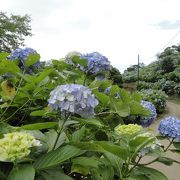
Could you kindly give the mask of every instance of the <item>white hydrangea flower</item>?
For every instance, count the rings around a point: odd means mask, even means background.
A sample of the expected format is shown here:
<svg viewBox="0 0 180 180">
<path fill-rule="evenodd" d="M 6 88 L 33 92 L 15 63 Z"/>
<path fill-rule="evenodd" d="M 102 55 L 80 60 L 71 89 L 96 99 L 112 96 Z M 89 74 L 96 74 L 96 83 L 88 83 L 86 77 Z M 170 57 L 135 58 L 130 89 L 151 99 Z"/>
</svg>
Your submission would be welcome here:
<svg viewBox="0 0 180 180">
<path fill-rule="evenodd" d="M 23 158 L 29 155 L 31 151 L 31 148 L 37 146 L 41 146 L 40 141 L 36 140 L 31 134 L 23 132 L 14 132 L 10 133 L 4 134 L 4 136 L 1 140 L 0 138 L 0 161 L 8 161 L 12 162 Z"/>
</svg>

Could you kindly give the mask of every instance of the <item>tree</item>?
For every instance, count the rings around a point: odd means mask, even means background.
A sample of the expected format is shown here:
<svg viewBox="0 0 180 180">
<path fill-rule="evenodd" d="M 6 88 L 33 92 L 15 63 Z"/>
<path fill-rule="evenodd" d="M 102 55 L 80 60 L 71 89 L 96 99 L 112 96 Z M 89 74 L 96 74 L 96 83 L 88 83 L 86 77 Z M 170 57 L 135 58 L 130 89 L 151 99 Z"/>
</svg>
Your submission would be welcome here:
<svg viewBox="0 0 180 180">
<path fill-rule="evenodd" d="M 120 72 L 117 68 L 113 67 L 112 68 L 110 71 L 110 79 L 114 82 L 112 83 L 116 84 L 121 87 L 123 82 L 122 80 L 122 76 Z"/>
<path fill-rule="evenodd" d="M 20 46 L 24 46 L 24 41 L 26 36 L 31 36 L 31 27 L 29 24 L 31 21 L 31 19 L 29 15 L 19 16 L 21 15 L 12 15 L 12 13 L 9 17 L 6 13 L 2 12 L 0 12 L 0 52 L 4 51 L 5 52 L 10 52 Z"/>
</svg>

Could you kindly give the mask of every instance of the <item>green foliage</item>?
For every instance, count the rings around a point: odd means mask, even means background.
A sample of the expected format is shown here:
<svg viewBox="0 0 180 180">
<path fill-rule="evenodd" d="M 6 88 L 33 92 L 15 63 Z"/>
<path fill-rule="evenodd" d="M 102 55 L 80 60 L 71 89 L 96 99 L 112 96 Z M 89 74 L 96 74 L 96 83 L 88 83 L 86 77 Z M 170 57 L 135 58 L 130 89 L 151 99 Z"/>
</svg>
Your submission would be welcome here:
<svg viewBox="0 0 180 180">
<path fill-rule="evenodd" d="M 16 167 L 13 169 L 12 170 L 7 178 L 7 180 L 23 180 L 25 179 L 30 180 L 34 180 L 35 174 L 35 170 L 32 165 L 28 164 L 22 164 L 24 165 L 20 165 Z"/>
<path fill-rule="evenodd" d="M 153 62 L 146 66 L 141 67 L 139 71 L 140 76 L 139 79 L 140 81 L 137 88 L 138 90 L 145 89 L 150 89 L 161 90 L 165 91 L 168 95 L 172 95 L 176 94 L 179 95 L 179 91 L 180 73 L 180 53 L 179 48 L 180 50 L 180 45 L 176 45 L 178 46 L 174 46 L 166 48 L 159 56 L 158 54 L 158 60 Z M 124 72 L 123 77 L 123 81 L 128 83 L 129 82 L 136 82 L 137 80 L 137 65 L 135 65 L 128 68 Z"/>
<path fill-rule="evenodd" d="M 120 72 L 117 68 L 113 67 L 112 68 L 110 71 L 110 77 L 109 77 L 113 82 L 113 84 L 117 84 L 120 88 L 122 85 L 123 81 L 122 80 L 122 76 Z"/>
<path fill-rule="evenodd" d="M 17 65 L 17 61 L 7 61 L 7 52 L 0 55 L 0 81 L 1 85 L 0 90 L 0 137 L 3 137 L 5 133 L 24 131 L 33 135 L 40 143 L 40 145 L 31 149 L 31 153 L 27 157 L 21 158 L 14 162 L 0 162 L 0 179 L 19 179 L 56 180 L 60 179 L 64 180 L 81 179 L 85 178 L 90 179 L 107 180 L 130 179 L 142 177 L 147 177 L 150 173 L 150 177 L 158 179 L 166 177 L 163 174 L 153 169 L 147 168 L 137 160 L 147 155 L 143 153 L 148 147 L 149 151 L 148 154 L 152 155 L 152 151 L 159 162 L 169 165 L 176 160 L 166 158 L 160 154 L 165 153 L 163 148 L 156 146 L 156 138 L 152 135 L 145 135 L 146 129 L 132 137 L 119 135 L 114 130 L 116 126 L 129 123 L 127 120 L 132 116 L 144 117 L 149 115 L 149 111 L 140 104 L 142 98 L 137 92 L 131 93 L 120 87 L 120 73 L 115 69 L 113 69 L 109 79 L 100 80 L 94 75 L 89 76 L 80 69 L 70 64 L 66 64 L 64 59 L 56 60 L 52 60 L 52 64 L 44 65 L 39 69 L 31 74 L 24 73 Z M 51 91 L 58 86 L 65 84 L 79 84 L 87 86 L 92 92 L 99 102 L 95 109 L 94 117 L 82 118 L 77 114 L 66 111 L 52 110 L 48 105 L 48 101 Z M 74 55 L 73 63 L 86 66 L 87 62 Z M 39 55 L 29 57 L 26 63 L 27 67 L 35 63 Z M 179 152 L 179 148 L 178 144 L 174 144 L 175 148 L 170 150 L 174 152 Z M 153 91 L 152 96 L 156 93 L 156 98 L 160 98 L 160 93 Z"/>
<path fill-rule="evenodd" d="M 11 52 L 12 49 L 15 49 L 19 47 L 20 46 L 24 45 L 24 39 L 26 36 L 30 36 L 32 35 L 30 31 L 31 31 L 31 28 L 29 24 L 31 20 L 31 18 L 27 15 L 22 16 L 18 15 L 12 15 L 12 13 L 9 17 L 6 13 L 3 12 L 0 12 L 0 28 L 1 26 L 0 35 L 0 52 Z"/>
<path fill-rule="evenodd" d="M 162 91 L 160 90 L 147 89 L 149 90 L 141 90 L 140 93 L 142 97 L 143 100 L 148 101 L 154 104 L 156 108 L 157 113 L 163 113 L 166 107 L 166 104 L 168 96 Z"/>
</svg>

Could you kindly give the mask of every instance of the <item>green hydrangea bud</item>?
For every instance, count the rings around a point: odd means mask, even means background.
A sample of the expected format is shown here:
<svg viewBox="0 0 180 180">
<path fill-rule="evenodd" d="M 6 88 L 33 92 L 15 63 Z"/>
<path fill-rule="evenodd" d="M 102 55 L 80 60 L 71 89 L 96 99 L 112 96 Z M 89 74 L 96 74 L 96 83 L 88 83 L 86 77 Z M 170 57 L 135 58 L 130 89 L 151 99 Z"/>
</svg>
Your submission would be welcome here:
<svg viewBox="0 0 180 180">
<path fill-rule="evenodd" d="M 135 134 L 139 132 L 143 129 L 142 126 L 140 126 L 136 124 L 130 124 L 126 125 L 120 125 L 115 128 L 115 130 L 118 134 L 125 135 L 130 135 L 130 136 Z"/>
<path fill-rule="evenodd" d="M 4 134 L 4 136 L 1 140 L 0 138 L 0 161 L 5 161 L 12 162 L 23 158 L 29 155 L 31 151 L 31 148 L 37 146 L 41 146 L 40 141 L 36 140 L 32 135 L 24 132 L 11 132 L 13 133 Z"/>
</svg>

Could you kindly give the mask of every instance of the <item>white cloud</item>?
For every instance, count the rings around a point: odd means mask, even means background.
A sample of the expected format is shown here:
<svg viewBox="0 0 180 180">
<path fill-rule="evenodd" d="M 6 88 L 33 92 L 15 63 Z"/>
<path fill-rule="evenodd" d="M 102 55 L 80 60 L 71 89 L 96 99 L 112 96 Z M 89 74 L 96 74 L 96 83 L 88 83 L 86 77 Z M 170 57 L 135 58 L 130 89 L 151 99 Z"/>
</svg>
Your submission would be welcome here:
<svg viewBox="0 0 180 180">
<path fill-rule="evenodd" d="M 129 65 L 137 63 L 137 56 L 139 53 L 142 61 L 148 63 L 154 59 L 148 59 L 155 55 L 172 37 L 176 33 L 177 29 L 164 30 L 159 27 L 153 25 L 163 21 L 176 21 L 180 20 L 179 7 L 179 0 L 98 0 L 17 0 L 9 0 L 3 1 L 1 3 L 1 10 L 6 10 L 6 11 L 18 14 L 31 14 L 32 18 L 32 31 L 34 36 L 26 39 L 26 44 L 40 52 L 43 59 L 60 58 L 66 55 L 70 51 L 76 50 L 83 53 L 97 51 L 108 57 L 112 64 L 122 70 Z M 171 44 L 175 44 L 179 42 L 180 36 L 177 36 Z"/>
</svg>

